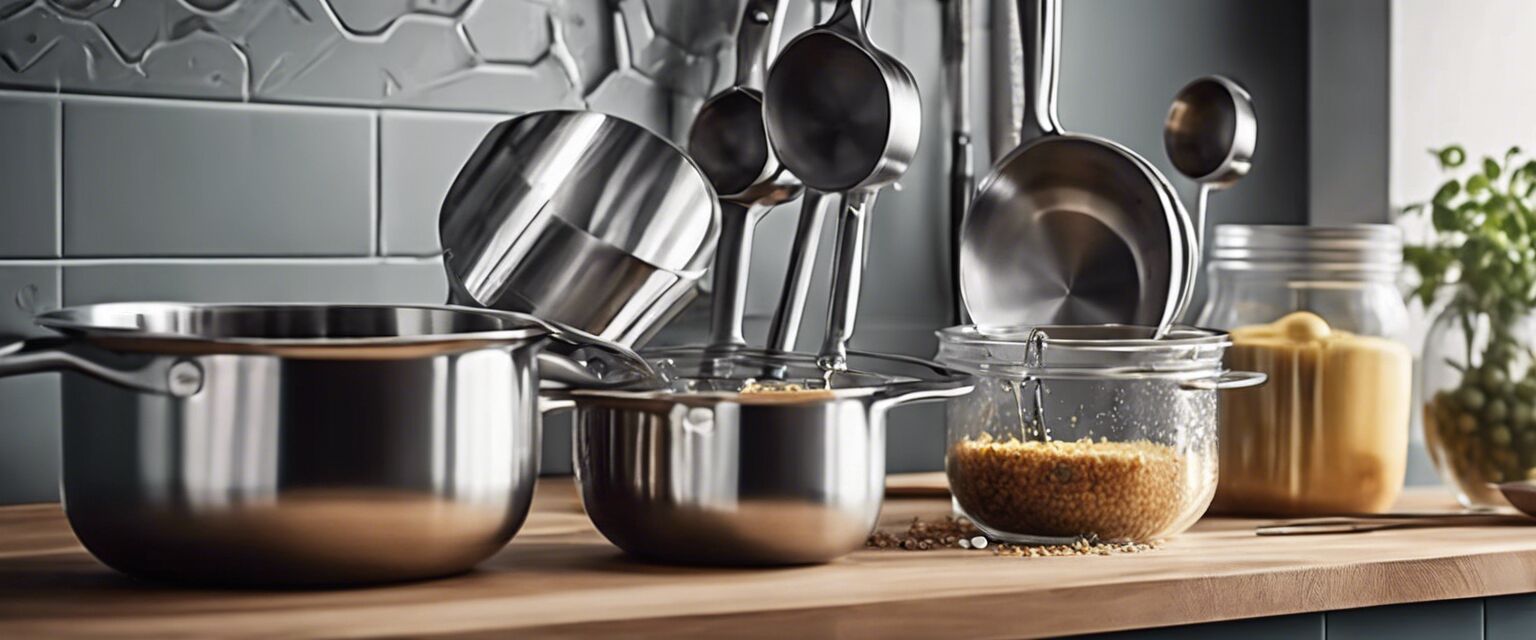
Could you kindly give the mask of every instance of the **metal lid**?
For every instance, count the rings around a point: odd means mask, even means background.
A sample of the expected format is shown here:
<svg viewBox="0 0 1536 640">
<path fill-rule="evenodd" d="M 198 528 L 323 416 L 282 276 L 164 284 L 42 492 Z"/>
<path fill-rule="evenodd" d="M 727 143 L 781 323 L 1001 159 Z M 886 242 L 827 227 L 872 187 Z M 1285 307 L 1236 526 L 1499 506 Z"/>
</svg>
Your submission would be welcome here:
<svg viewBox="0 0 1536 640">
<path fill-rule="evenodd" d="M 1397 271 L 1402 261 L 1402 231 L 1395 226 L 1382 224 L 1363 224 L 1337 227 L 1316 227 L 1300 225 L 1220 225 L 1216 227 L 1212 255 L 1212 260 L 1254 263 L 1302 263 L 1319 268 L 1379 269 Z"/>
<path fill-rule="evenodd" d="M 1232 342 L 1226 332 L 1183 326 L 1171 327 L 1163 337 L 1157 339 L 1155 327 L 1126 325 L 1076 325 L 1021 327 L 999 330 L 981 330 L 972 324 L 943 329 L 937 332 L 940 342 L 937 362 L 979 375 L 1044 378 L 1201 378 L 1222 369 L 1222 355 Z"/>
</svg>

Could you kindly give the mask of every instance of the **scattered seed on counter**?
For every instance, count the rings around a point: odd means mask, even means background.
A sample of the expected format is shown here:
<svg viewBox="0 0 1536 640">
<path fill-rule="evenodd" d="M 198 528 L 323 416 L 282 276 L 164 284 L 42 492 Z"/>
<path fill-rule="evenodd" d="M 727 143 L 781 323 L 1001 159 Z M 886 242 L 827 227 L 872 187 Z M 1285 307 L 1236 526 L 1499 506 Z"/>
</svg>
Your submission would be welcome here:
<svg viewBox="0 0 1536 640">
<path fill-rule="evenodd" d="M 1051 545 L 1020 545 L 1004 543 L 993 544 L 967 519 L 949 516 L 938 520 L 926 520 L 914 518 L 905 531 L 878 530 L 867 539 L 866 547 L 871 549 L 917 551 L 945 549 L 991 550 L 994 556 L 1017 557 L 1103 556 L 1148 551 L 1158 548 L 1156 544 L 1120 543 L 1105 543 L 1087 539 L 1079 539 L 1071 544 Z"/>
</svg>

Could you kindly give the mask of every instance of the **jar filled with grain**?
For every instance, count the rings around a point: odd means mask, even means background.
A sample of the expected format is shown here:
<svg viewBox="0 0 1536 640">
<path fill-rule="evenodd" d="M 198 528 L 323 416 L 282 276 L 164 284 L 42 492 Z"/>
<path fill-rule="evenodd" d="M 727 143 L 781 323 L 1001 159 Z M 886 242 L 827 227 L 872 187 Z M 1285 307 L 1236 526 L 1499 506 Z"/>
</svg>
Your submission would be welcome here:
<svg viewBox="0 0 1536 640">
<path fill-rule="evenodd" d="M 1229 394 L 1222 407 L 1220 484 L 1211 509 L 1216 512 L 1276 516 L 1305 516 L 1380 512 L 1390 509 L 1402 490 L 1410 435 L 1413 357 L 1404 341 L 1408 311 L 1396 284 L 1401 265 L 1401 233 L 1389 224 L 1334 227 L 1224 225 L 1217 227 L 1209 269 L 1211 292 L 1198 324 L 1231 331 L 1234 347 L 1226 353 L 1228 366 L 1269 373 L 1270 385 Z"/>
<path fill-rule="evenodd" d="M 1127 326 L 1060 326 L 994 331 L 965 326 L 940 330 L 939 363 L 977 375 L 975 391 L 948 403 L 946 472 L 957 506 L 981 530 L 994 539 L 1021 544 L 1058 542 L 1063 538 L 1091 538 L 1107 542 L 1152 542 L 1183 532 L 1203 514 L 1215 490 L 1218 471 L 1217 442 L 1218 389 L 1262 384 L 1263 375 L 1227 371 L 1221 359 L 1230 339 L 1222 332 L 1180 327 L 1157 339 L 1150 328 Z"/>
</svg>

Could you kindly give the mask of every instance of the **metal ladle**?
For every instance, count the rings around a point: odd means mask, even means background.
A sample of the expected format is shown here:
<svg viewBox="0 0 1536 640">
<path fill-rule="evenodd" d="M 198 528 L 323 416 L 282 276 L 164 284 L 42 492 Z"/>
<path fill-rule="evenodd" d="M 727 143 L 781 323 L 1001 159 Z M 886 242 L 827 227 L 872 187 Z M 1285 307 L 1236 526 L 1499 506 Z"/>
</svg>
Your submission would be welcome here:
<svg viewBox="0 0 1536 640">
<path fill-rule="evenodd" d="M 873 45 L 865 29 L 865 0 L 839 0 L 829 21 L 796 37 L 783 51 L 769 73 L 766 96 L 769 141 L 787 167 L 813 190 L 844 193 L 844 210 L 840 220 L 834 264 L 832 302 L 819 362 L 829 370 L 846 370 L 847 343 L 853 332 L 862 270 L 867 250 L 866 237 L 870 213 L 879 190 L 904 174 L 917 149 L 921 128 L 921 102 L 914 77 L 905 66 Z"/>
<path fill-rule="evenodd" d="M 1166 154 L 1176 169 L 1200 184 L 1194 218 L 1198 245 L 1203 247 L 1208 196 L 1210 192 L 1229 188 L 1249 172 L 1257 138 L 1257 122 L 1251 98 L 1247 90 L 1231 79 L 1216 74 L 1199 78 L 1187 84 L 1178 92 L 1165 121 L 1164 142 Z"/>
<path fill-rule="evenodd" d="M 753 232 L 758 222 L 773 207 L 801 195 L 802 183 L 779 161 L 767 139 L 763 119 L 763 97 L 761 92 L 766 58 L 774 48 L 782 22 L 779 18 L 778 0 L 748 0 L 738 32 L 735 85 L 707 100 L 690 129 L 688 150 L 721 196 L 721 232 L 715 260 L 710 344 L 716 347 L 745 346 L 742 323 L 746 299 L 746 276 L 749 269 Z"/>
<path fill-rule="evenodd" d="M 1126 147 L 1095 136 L 1063 132 L 1056 116 L 1056 83 L 1060 30 L 1059 4 L 1052 0 L 1020 0 L 1018 10 L 1025 60 L 1026 97 L 1021 130 L 1022 145 L 1003 158 L 982 183 L 962 229 L 962 292 L 968 310 L 979 326 L 996 327 L 1027 325 L 1121 323 L 1157 327 L 1160 333 L 1171 324 L 1180 301 L 1188 262 L 1184 231 L 1189 219 L 1170 184 L 1148 163 Z"/>
</svg>

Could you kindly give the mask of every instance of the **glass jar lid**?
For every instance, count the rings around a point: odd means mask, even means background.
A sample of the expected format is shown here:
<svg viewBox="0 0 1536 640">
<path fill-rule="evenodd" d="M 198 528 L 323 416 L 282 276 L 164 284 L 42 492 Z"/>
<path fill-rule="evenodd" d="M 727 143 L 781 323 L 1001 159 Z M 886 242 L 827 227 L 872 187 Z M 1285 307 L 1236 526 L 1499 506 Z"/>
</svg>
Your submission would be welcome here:
<svg viewBox="0 0 1536 640">
<path fill-rule="evenodd" d="M 1162 338 L 1155 338 L 1155 327 L 1125 325 L 1045 326 L 981 330 L 972 324 L 943 329 L 937 332 L 940 343 L 937 362 L 972 374 L 1024 378 L 1166 378 L 1182 380 L 1204 378 L 1223 371 L 1222 355 L 1231 342 L 1226 332 L 1183 326 L 1171 327 Z"/>
<path fill-rule="evenodd" d="M 1259 266 L 1272 264 L 1305 266 L 1309 268 L 1372 271 L 1396 274 L 1401 267 L 1403 242 L 1401 229 L 1385 224 L 1367 224 L 1332 227 L 1317 227 L 1298 225 L 1243 225 L 1228 224 L 1216 226 L 1211 258 L 1225 267 Z"/>
</svg>

